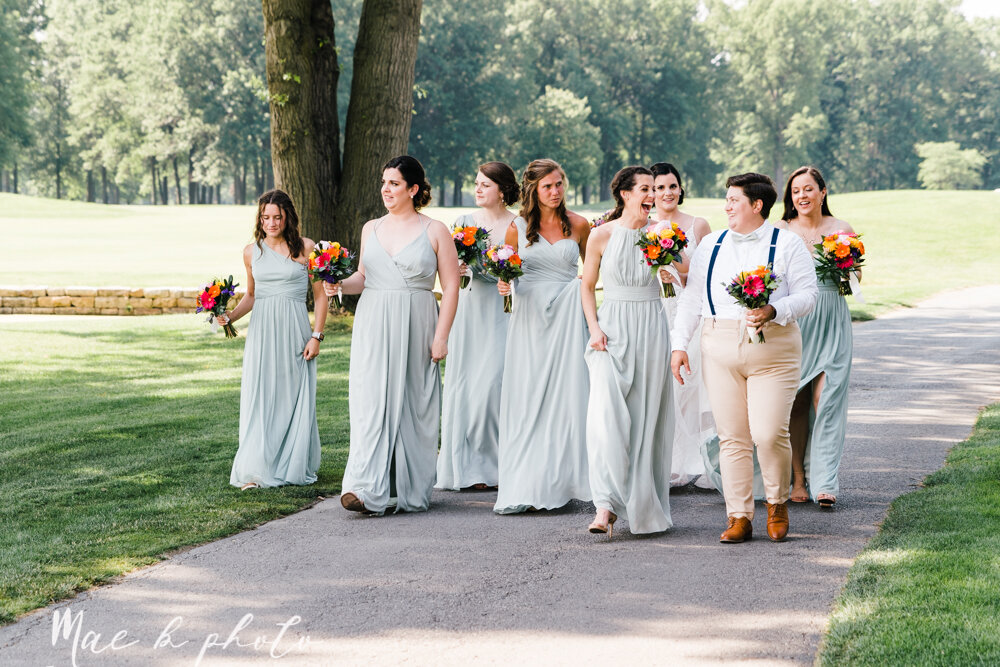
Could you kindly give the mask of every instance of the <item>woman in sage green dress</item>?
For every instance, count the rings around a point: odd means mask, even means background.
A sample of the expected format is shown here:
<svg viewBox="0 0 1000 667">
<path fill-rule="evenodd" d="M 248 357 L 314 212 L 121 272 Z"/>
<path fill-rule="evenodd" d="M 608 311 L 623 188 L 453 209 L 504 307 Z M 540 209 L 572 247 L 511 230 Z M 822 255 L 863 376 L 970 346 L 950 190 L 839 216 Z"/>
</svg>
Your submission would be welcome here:
<svg viewBox="0 0 1000 667">
<path fill-rule="evenodd" d="M 504 242 L 515 247 L 522 260 L 523 275 L 513 289 L 513 312 L 510 317 L 500 407 L 499 453 L 499 489 L 494 511 L 503 514 L 562 507 L 573 499 L 590 500 L 586 445 L 586 405 L 588 393 L 588 374 L 583 355 L 588 337 L 579 294 L 578 261 L 584 254 L 590 227 L 586 219 L 565 209 L 565 173 L 556 161 L 542 159 L 531 162 L 522 176 L 521 217 L 509 226 Z M 498 282 L 499 294 L 512 293 L 510 284 Z"/>
<path fill-rule="evenodd" d="M 502 298 L 497 291 L 495 278 L 482 271 L 481 264 L 476 263 L 469 267 L 460 264 L 460 269 L 473 272 L 468 288 L 460 290 L 458 307 L 448 343 L 450 354 L 445 373 L 442 418 L 441 447 L 437 462 L 437 488 L 486 490 L 498 485 L 499 407 L 509 315 L 503 312 Z M 518 200 L 519 186 L 513 169 L 501 162 L 490 162 L 480 166 L 476 179 L 475 198 L 480 211 L 460 217 L 455 225 L 482 227 L 490 233 L 490 246 L 502 242 L 506 229 L 516 217 L 506 209 Z"/>
<path fill-rule="evenodd" d="M 343 294 L 360 294 L 353 327 L 349 375 L 350 449 L 342 485 L 341 503 L 347 510 L 380 515 L 394 505 L 396 511 L 422 511 L 428 509 L 434 483 L 440 419 L 440 375 L 438 363 L 446 356 L 448 335 L 457 309 L 459 277 L 457 255 L 449 229 L 443 224 L 417 212 L 430 201 L 430 189 L 419 161 L 409 156 L 399 156 L 384 166 L 381 193 L 388 214 L 363 226 L 358 271 L 341 283 Z M 433 291 L 437 276 L 443 293 L 439 310 Z M 337 284 L 323 284 L 328 294 L 336 293 Z"/>
<path fill-rule="evenodd" d="M 671 527 L 669 498 L 674 417 L 669 361 L 670 346 L 668 322 L 660 302 L 661 287 L 636 244 L 646 229 L 649 212 L 653 205 L 653 176 L 648 168 L 634 165 L 617 172 L 610 187 L 617 204 L 607 223 L 594 230 L 589 239 L 581 290 L 583 307 L 591 334 L 585 356 L 589 368 L 590 390 L 587 416 L 587 441 L 590 483 L 597 514 L 588 531 L 610 534 L 617 517 L 625 517 L 633 534 L 663 532 Z M 603 282 L 603 302 L 598 312 L 594 291 L 599 277 Z"/>
<path fill-rule="evenodd" d="M 853 351 L 853 338 L 850 312 L 845 297 L 839 294 L 838 285 L 820 279 L 818 299 L 812 312 L 799 321 L 802 337 L 802 365 L 799 392 L 793 405 L 789 428 L 792 447 L 793 488 L 790 497 L 791 502 L 807 502 L 810 497 L 822 507 L 829 508 L 835 504 L 839 490 L 839 468 L 845 442 L 848 404 L 848 392 Z M 785 187 L 783 222 L 775 225 L 796 232 L 810 251 L 826 236 L 840 232 L 854 232 L 849 224 L 834 217 L 829 208 L 826 184 L 820 172 L 815 167 L 800 167 L 790 175 Z"/>
<path fill-rule="evenodd" d="M 256 241 L 244 248 L 244 262 L 247 270 L 246 295 L 232 311 L 218 316 L 221 323 L 234 322 L 254 309 L 246 335 L 241 386 L 239 445 L 233 464 L 230 483 L 243 489 L 270 487 L 288 484 L 304 485 L 314 483 L 320 463 L 320 444 L 316 416 L 316 371 L 314 359 L 319 353 L 327 311 L 327 297 L 318 284 L 313 286 L 315 301 L 315 327 L 311 329 L 306 304 L 309 281 L 306 263 L 314 245 L 313 240 L 299 236 L 297 215 L 288 194 L 274 189 L 260 196 L 254 235 Z"/>
</svg>

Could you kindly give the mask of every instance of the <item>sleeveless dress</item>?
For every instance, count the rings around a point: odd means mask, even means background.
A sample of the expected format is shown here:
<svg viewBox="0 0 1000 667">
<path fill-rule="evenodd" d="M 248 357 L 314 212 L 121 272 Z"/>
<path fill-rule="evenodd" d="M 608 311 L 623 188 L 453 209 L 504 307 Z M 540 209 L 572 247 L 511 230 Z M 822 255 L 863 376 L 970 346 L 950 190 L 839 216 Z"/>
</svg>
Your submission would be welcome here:
<svg viewBox="0 0 1000 667">
<path fill-rule="evenodd" d="M 673 448 L 671 460 L 671 486 L 684 486 L 693 481 L 698 486 L 711 489 L 711 483 L 707 480 L 702 450 L 703 444 L 715 435 L 715 427 L 707 392 L 701 372 L 701 354 L 700 350 L 701 324 L 699 324 L 688 346 L 687 352 L 692 373 L 685 377 L 685 384 L 681 385 L 671 377 L 674 403 L 675 429 L 673 435 Z M 677 315 L 678 299 L 684 288 L 675 284 L 677 296 L 663 300 L 668 319 L 672 327 Z M 684 253 L 689 257 L 693 256 L 698 242 L 689 234 L 689 244 Z"/>
<path fill-rule="evenodd" d="M 661 289 L 635 244 L 645 229 L 634 230 L 615 225 L 601 260 L 604 299 L 598 313 L 598 321 L 607 338 L 607 351 L 586 350 L 585 357 L 589 369 L 590 389 L 587 417 L 587 445 L 589 457 L 589 477 L 594 503 L 598 509 L 609 509 L 619 517 L 627 519 L 632 533 L 652 533 L 666 530 L 672 526 L 669 504 L 672 438 L 674 427 L 673 407 L 669 365 L 670 349 L 668 322 L 660 302 Z"/>
<path fill-rule="evenodd" d="M 799 321 L 802 337 L 802 371 L 799 389 L 803 388 L 821 373 L 826 375 L 817 410 L 810 408 L 809 433 L 805 456 L 805 467 L 807 487 L 811 498 L 815 501 L 818 494 L 827 493 L 836 496 L 840 493 L 838 475 L 846 434 L 849 383 L 853 351 L 853 336 L 850 313 L 845 297 L 840 295 L 836 284 L 820 279 L 818 297 L 814 310 Z"/>
<path fill-rule="evenodd" d="M 379 219 L 369 234 L 362 259 L 365 269 L 365 285 L 356 310 L 352 338 L 349 376 L 350 448 L 341 491 L 355 493 L 369 511 L 381 515 L 395 502 L 397 511 L 422 511 L 428 509 L 435 476 L 439 426 L 441 384 L 438 364 L 431 360 L 431 347 L 438 316 L 438 305 L 433 293 L 438 260 L 427 234 L 428 221 L 419 235 L 393 257 L 388 254 L 378 239 Z"/>
<path fill-rule="evenodd" d="M 499 410 L 509 314 L 503 312 L 503 298 L 497 291 L 497 279 L 482 271 L 481 264 L 473 264 L 470 285 L 459 292 L 459 303 L 448 343 L 449 355 L 445 370 L 440 451 L 437 461 L 437 488 L 457 490 L 479 484 L 498 485 L 498 464 Z M 459 218 L 455 223 L 465 226 L 477 224 L 470 213 Z M 494 244 L 503 240 L 491 239 L 490 243 Z"/>
<path fill-rule="evenodd" d="M 302 485 L 314 483 L 320 463 L 321 449 L 316 416 L 316 361 L 307 361 L 301 356 L 312 332 L 306 304 L 309 281 L 306 266 L 277 253 L 263 243 L 252 247 L 251 267 L 255 286 L 253 310 L 246 336 L 241 385 L 239 446 L 232 467 L 230 483 L 238 487 L 253 481 L 262 488 L 289 484 Z"/>
<path fill-rule="evenodd" d="M 500 407 L 499 453 L 499 489 L 494 511 L 501 514 L 522 512 L 530 508 L 551 509 L 561 507 L 573 499 L 590 500 L 586 444 L 586 408 L 589 391 L 588 371 L 583 357 L 588 337 L 582 307 L 578 274 L 579 245 L 571 239 L 562 239 L 551 245 L 542 235 L 532 246 L 527 243 L 525 220 L 517 219 L 518 253 L 522 260 L 523 275 L 516 284 L 508 332 Z"/>
</svg>

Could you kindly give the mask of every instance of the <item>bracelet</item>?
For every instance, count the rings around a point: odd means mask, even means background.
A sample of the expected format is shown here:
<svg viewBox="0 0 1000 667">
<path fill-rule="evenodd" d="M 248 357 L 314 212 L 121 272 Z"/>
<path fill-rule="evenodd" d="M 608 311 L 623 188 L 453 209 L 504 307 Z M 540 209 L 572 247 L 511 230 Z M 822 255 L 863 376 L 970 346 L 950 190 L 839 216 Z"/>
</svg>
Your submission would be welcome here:
<svg viewBox="0 0 1000 667">
<path fill-rule="evenodd" d="M 316 340 L 322 342 L 325 338 L 325 334 L 322 332 L 319 332 L 315 331 L 311 333 L 311 337 Z"/>
</svg>

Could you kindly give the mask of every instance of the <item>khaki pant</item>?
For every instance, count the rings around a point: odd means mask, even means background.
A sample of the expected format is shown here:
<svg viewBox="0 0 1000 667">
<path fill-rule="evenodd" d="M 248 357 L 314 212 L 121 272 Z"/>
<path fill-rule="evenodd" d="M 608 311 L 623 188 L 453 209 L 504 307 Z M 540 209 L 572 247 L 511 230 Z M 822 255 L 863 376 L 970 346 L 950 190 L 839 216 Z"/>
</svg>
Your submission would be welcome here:
<svg viewBox="0 0 1000 667">
<path fill-rule="evenodd" d="M 766 343 L 750 343 L 743 324 L 734 320 L 705 319 L 702 335 L 702 361 L 703 375 L 720 440 L 720 469 L 728 516 L 752 519 L 754 511 L 753 484 L 753 450 L 755 442 L 767 500 L 771 503 L 784 503 L 788 499 L 791 473 L 791 450 L 788 426 L 791 408 L 799 385 L 802 346 L 800 330 L 795 322 L 785 326 L 768 323 L 763 327 Z"/>
</svg>

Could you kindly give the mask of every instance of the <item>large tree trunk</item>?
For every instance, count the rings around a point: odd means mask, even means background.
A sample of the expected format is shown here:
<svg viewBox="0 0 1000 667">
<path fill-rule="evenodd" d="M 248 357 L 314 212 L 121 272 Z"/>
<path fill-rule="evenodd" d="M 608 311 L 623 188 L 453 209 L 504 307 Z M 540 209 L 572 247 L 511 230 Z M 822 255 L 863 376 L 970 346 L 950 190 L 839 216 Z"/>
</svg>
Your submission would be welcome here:
<svg viewBox="0 0 1000 667">
<path fill-rule="evenodd" d="M 263 0 L 266 70 L 271 116 L 271 149 L 276 187 L 289 194 L 296 208 L 302 234 L 313 239 L 329 239 L 336 236 L 334 227 L 336 198 L 340 179 L 339 126 L 336 97 L 339 72 L 334 39 L 334 20 L 329 0 Z"/>
<path fill-rule="evenodd" d="M 177 205 L 182 205 L 182 195 L 177 158 L 175 155 L 172 159 L 173 171 L 175 179 L 175 196 Z"/>
<path fill-rule="evenodd" d="M 188 204 L 191 205 L 198 203 L 198 184 L 194 181 L 193 176 L 194 169 L 193 160 L 194 149 L 193 148 L 189 150 L 188 159 L 187 181 L 188 185 Z"/>
<path fill-rule="evenodd" d="M 460 176 L 456 176 L 453 180 L 454 186 L 452 198 L 453 207 L 462 207 L 462 180 Z"/>
<path fill-rule="evenodd" d="M 86 183 L 87 191 L 86 200 L 89 204 L 95 202 L 96 197 L 94 175 L 92 169 L 88 169 L 86 173 Z"/>
<path fill-rule="evenodd" d="M 422 0 L 365 0 L 362 11 L 354 54 L 354 67 L 349 107 L 346 120 L 343 171 L 337 204 L 337 226 L 338 240 L 351 249 L 359 248 L 361 229 L 366 220 L 377 217 L 383 210 L 379 187 L 383 164 L 392 157 L 405 153 L 408 142 L 412 115 L 414 73 L 419 35 Z"/>
<path fill-rule="evenodd" d="M 104 204 L 109 204 L 108 184 L 107 177 L 107 169 L 103 164 L 101 168 L 102 190 L 102 200 Z"/>
<path fill-rule="evenodd" d="M 13 165 L 13 193 L 18 195 L 18 165 L 16 160 Z"/>
</svg>

